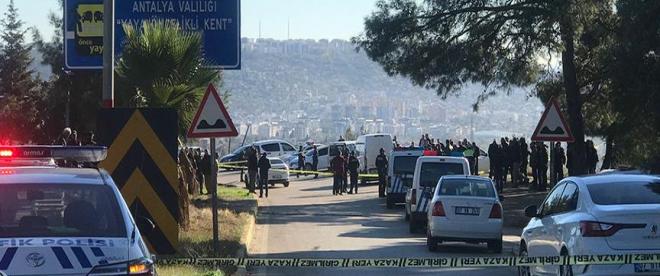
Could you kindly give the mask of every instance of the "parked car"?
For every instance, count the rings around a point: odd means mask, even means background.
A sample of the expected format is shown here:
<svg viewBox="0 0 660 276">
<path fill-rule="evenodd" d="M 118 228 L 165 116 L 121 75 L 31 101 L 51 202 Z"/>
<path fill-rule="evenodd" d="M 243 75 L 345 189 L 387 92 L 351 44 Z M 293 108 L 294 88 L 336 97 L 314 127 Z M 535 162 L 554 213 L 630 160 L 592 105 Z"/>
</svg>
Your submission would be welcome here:
<svg viewBox="0 0 660 276">
<path fill-rule="evenodd" d="M 253 143 L 252 145 L 256 146 L 261 153 L 265 152 L 268 157 L 273 157 L 286 158 L 292 155 L 297 154 L 297 151 L 293 146 L 287 142 L 282 140 L 265 140 L 259 141 Z"/>
<path fill-rule="evenodd" d="M 427 213 L 430 203 L 433 198 L 434 191 L 440 177 L 447 175 L 470 175 L 470 169 L 467 159 L 460 157 L 432 156 L 422 156 L 417 159 L 413 180 L 412 188 L 408 190 L 405 197 L 406 203 L 405 210 L 406 220 L 409 220 L 409 232 L 414 233 L 426 226 L 427 220 Z"/>
<path fill-rule="evenodd" d="M 220 163 L 243 161 L 245 160 L 245 152 L 250 146 L 251 145 L 246 145 L 235 149 L 232 153 L 222 156 L 220 159 Z M 231 168 L 225 168 L 228 170 L 234 170 Z M 245 165 L 243 164 L 236 164 L 239 165 Z"/>
<path fill-rule="evenodd" d="M 447 175 L 440 178 L 436 187 L 434 195 L 427 213 L 427 244 L 429 251 L 437 251 L 439 243 L 446 241 L 460 241 L 474 243 L 487 243 L 488 248 L 495 253 L 502 253 L 502 236 L 503 214 L 502 206 L 494 184 L 489 178 L 474 176 L 467 176 Z"/>
<path fill-rule="evenodd" d="M 660 225 L 660 176 L 611 173 L 607 174 L 583 177 L 573 177 L 567 178 L 558 183 L 547 196 L 540 206 L 530 206 L 525 209 L 525 215 L 532 218 L 522 232 L 519 252 L 521 256 L 603 255 L 608 254 L 660 254 L 660 235 L 657 230 Z M 660 275 L 660 264 L 650 264 L 536 266 L 519 268 L 520 275 Z"/>
<path fill-rule="evenodd" d="M 273 187 L 276 183 L 280 183 L 284 185 L 284 187 L 288 187 L 290 182 L 289 181 L 290 172 L 289 174 L 289 168 L 280 158 L 269 157 L 270 165 L 271 163 L 271 168 L 268 175 L 268 183 Z"/>
</svg>

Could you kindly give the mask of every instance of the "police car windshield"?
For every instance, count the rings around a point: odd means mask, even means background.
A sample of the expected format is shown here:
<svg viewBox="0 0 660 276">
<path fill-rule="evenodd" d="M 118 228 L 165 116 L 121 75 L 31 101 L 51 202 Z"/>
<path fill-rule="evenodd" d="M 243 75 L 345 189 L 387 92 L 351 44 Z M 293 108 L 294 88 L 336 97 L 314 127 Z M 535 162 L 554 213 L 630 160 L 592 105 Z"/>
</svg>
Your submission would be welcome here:
<svg viewBox="0 0 660 276">
<path fill-rule="evenodd" d="M 418 156 L 396 156 L 398 157 L 394 157 L 393 164 L 393 174 L 396 175 L 401 175 L 406 174 L 411 176 L 414 172 L 415 167 Z"/>
<path fill-rule="evenodd" d="M 2 184 L 0 188 L 0 238 L 21 237 L 126 237 L 126 231 L 117 201 L 110 187 L 99 185 L 64 185 L 42 184 Z"/>
<path fill-rule="evenodd" d="M 420 182 L 420 187 L 431 187 L 435 188 L 440 177 L 447 175 L 459 175 L 464 174 L 463 165 L 459 163 L 444 163 L 430 162 L 426 162 L 421 165 Z"/>
</svg>

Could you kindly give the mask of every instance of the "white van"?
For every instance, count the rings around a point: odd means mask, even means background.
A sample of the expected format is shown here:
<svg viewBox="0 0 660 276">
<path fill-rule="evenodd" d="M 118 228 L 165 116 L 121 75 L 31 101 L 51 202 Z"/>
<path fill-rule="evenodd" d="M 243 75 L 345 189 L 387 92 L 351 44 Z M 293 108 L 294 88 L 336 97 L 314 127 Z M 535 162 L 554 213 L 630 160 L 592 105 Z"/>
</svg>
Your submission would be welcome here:
<svg viewBox="0 0 660 276">
<path fill-rule="evenodd" d="M 375 160 L 378 155 L 381 148 L 388 154 L 393 150 L 394 146 L 391 134 L 379 133 L 381 134 L 374 134 L 362 135 L 357 138 L 356 145 L 356 154 L 360 162 L 360 171 L 369 173 L 376 172 Z"/>
<path fill-rule="evenodd" d="M 297 151 L 292 145 L 285 141 L 281 140 L 264 140 L 262 141 L 258 141 L 253 143 L 252 145 L 256 146 L 260 153 L 266 153 L 268 157 L 288 157 L 292 155 L 296 155 Z"/>
<path fill-rule="evenodd" d="M 399 149 L 395 149 L 390 153 L 388 161 L 389 162 L 388 171 L 386 195 L 386 205 L 388 209 L 392 209 L 396 203 L 405 203 L 405 196 L 407 192 L 411 187 L 417 159 L 423 155 L 423 148 L 401 148 Z"/>
<path fill-rule="evenodd" d="M 427 213 L 428 207 L 433 198 L 435 187 L 442 176 L 449 175 L 471 175 L 469 164 L 466 158 L 462 157 L 432 156 L 423 156 L 418 158 L 415 167 L 412 187 L 406 194 L 405 199 L 406 203 L 405 208 L 405 217 L 409 222 L 409 228 L 411 233 L 415 233 L 419 229 L 423 229 L 427 222 Z"/>
</svg>

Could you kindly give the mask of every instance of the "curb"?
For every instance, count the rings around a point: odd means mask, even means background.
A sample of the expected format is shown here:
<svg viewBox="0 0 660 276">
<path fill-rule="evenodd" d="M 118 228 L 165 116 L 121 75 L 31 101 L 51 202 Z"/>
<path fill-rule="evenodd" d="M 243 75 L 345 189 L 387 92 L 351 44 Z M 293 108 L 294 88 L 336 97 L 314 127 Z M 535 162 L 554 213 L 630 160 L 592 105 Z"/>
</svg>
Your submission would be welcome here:
<svg viewBox="0 0 660 276">
<path fill-rule="evenodd" d="M 255 200 L 256 203 L 253 210 L 253 215 L 247 225 L 246 230 L 248 231 L 244 231 L 241 240 L 241 247 L 237 250 L 235 254 L 236 258 L 243 258 L 248 257 L 250 245 L 252 241 L 256 224 L 256 219 L 258 207 L 258 201 Z M 237 267 L 237 270 L 231 275 L 238 275 L 243 276 L 248 274 L 246 267 Z"/>
</svg>

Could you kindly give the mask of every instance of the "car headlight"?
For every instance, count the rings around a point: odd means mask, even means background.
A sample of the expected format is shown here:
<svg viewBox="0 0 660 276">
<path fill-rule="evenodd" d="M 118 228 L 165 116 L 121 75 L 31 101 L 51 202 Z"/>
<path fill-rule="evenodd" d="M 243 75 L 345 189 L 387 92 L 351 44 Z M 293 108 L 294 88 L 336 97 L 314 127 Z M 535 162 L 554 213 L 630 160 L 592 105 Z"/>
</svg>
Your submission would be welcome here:
<svg viewBox="0 0 660 276">
<path fill-rule="evenodd" d="M 155 268 L 154 263 L 151 259 L 147 258 L 140 258 L 132 261 L 103 265 L 95 266 L 88 275 L 90 276 L 101 275 L 126 275 L 147 276 L 151 276 L 155 275 Z"/>
</svg>

